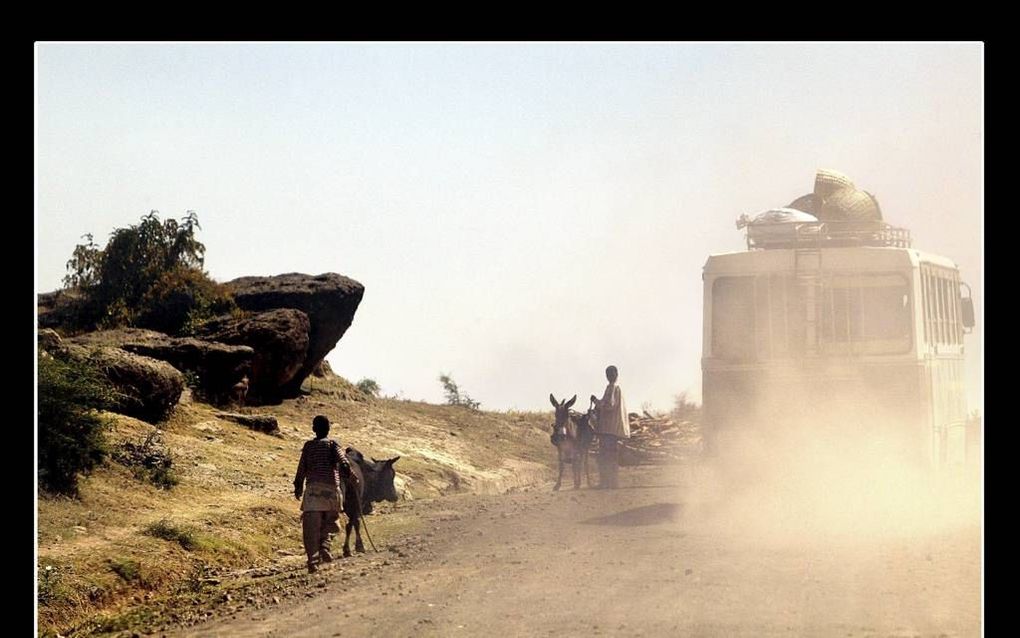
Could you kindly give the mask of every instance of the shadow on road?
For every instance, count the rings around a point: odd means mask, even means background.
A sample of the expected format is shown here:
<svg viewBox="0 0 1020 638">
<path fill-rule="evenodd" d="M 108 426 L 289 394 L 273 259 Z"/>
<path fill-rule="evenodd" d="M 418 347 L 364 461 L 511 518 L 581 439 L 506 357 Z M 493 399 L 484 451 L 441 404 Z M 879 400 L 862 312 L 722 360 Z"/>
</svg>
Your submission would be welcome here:
<svg viewBox="0 0 1020 638">
<path fill-rule="evenodd" d="M 633 526 L 653 525 L 678 520 L 684 507 L 678 503 L 657 503 L 627 510 L 606 516 L 584 520 L 581 524 L 598 525 Z"/>
<path fill-rule="evenodd" d="M 629 485 L 622 485 L 616 489 L 622 490 L 629 489 L 660 489 L 667 488 L 678 489 L 684 486 L 680 484 L 633 484 Z"/>
</svg>

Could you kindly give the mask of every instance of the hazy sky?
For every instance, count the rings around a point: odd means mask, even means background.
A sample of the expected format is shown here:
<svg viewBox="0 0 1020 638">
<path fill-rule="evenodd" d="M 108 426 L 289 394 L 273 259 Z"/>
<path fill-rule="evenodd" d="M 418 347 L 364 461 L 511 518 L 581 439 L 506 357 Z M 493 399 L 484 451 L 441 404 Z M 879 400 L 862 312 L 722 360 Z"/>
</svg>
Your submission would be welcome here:
<svg viewBox="0 0 1020 638">
<path fill-rule="evenodd" d="M 366 294 L 352 326 L 328 359 L 337 372 L 351 379 L 375 378 L 386 393 L 440 402 L 439 372 L 447 372 L 485 408 L 546 408 L 548 395 L 601 394 L 606 364 L 616 363 L 629 408 L 667 408 L 680 390 L 700 398 L 702 268 L 709 254 L 743 249 L 744 239 L 733 223 L 739 215 L 782 205 L 811 190 L 816 168 L 840 169 L 877 196 L 887 221 L 912 229 L 915 247 L 954 258 L 975 293 L 978 327 L 967 339 L 970 408 L 980 408 L 983 238 L 983 48 L 977 43 L 834 44 L 584 43 L 37 44 L 36 194 L 36 287 L 39 292 L 58 288 L 73 247 L 89 231 L 100 241 L 155 208 L 165 217 L 198 211 L 209 274 L 221 281 L 244 275 L 338 272 L 364 283 Z"/>
</svg>

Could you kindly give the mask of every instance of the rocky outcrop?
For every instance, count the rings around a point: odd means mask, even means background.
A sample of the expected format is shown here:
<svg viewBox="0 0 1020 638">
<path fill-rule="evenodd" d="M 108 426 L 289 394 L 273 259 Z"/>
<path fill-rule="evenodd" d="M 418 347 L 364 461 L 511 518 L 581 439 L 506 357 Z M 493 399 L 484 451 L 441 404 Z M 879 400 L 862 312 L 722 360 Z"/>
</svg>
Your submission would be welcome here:
<svg viewBox="0 0 1020 638">
<path fill-rule="evenodd" d="M 95 332 L 68 339 L 71 343 L 88 346 L 116 347 L 131 353 L 164 361 L 180 371 L 191 373 L 197 382 L 197 390 L 202 397 L 216 404 L 229 398 L 230 388 L 251 370 L 256 353 L 251 347 L 221 343 L 195 338 L 175 338 L 156 331 L 128 328 L 119 329 Z"/>
<path fill-rule="evenodd" d="M 158 359 L 197 377 L 197 390 L 214 403 L 228 398 L 231 388 L 246 373 L 249 377 L 248 401 L 268 403 L 298 396 L 303 381 L 314 372 L 330 374 L 324 359 L 350 326 L 364 293 L 364 286 L 335 272 L 314 276 L 296 273 L 270 277 L 243 277 L 226 283 L 239 307 L 250 314 L 244 317 L 223 317 L 201 328 L 195 338 L 175 338 L 151 330 L 123 329 L 94 332 L 73 338 L 70 343 L 85 346 L 115 347 L 127 352 Z M 73 292 L 63 290 L 38 295 L 37 311 L 40 328 L 66 326 L 73 317 L 80 300 Z M 41 344 L 60 343 L 58 334 L 40 333 Z"/>
<path fill-rule="evenodd" d="M 294 273 L 269 277 L 245 277 L 233 280 L 226 284 L 234 295 L 237 305 L 245 310 L 256 312 L 285 308 L 297 309 L 305 313 L 310 321 L 308 347 L 304 362 L 293 378 L 281 387 L 281 396 L 285 398 L 297 396 L 302 383 L 332 349 L 350 326 L 364 293 L 364 287 L 356 281 L 335 273 L 328 273 L 316 276 Z"/>
<path fill-rule="evenodd" d="M 88 361 L 97 367 L 118 391 L 118 397 L 114 411 L 153 423 L 163 420 L 178 402 L 185 385 L 184 375 L 168 363 L 128 352 L 118 347 L 108 346 L 86 346 L 73 343 L 64 343 L 50 351 L 54 356 L 76 361 Z"/>
<path fill-rule="evenodd" d="M 283 389 L 289 386 L 304 365 L 308 355 L 310 324 L 308 316 L 302 311 L 290 308 L 283 308 L 258 313 L 244 318 L 225 317 L 208 323 L 199 330 L 199 334 L 205 338 L 228 344 L 247 346 L 255 350 L 249 377 L 248 403 L 274 403 L 285 397 Z"/>
</svg>

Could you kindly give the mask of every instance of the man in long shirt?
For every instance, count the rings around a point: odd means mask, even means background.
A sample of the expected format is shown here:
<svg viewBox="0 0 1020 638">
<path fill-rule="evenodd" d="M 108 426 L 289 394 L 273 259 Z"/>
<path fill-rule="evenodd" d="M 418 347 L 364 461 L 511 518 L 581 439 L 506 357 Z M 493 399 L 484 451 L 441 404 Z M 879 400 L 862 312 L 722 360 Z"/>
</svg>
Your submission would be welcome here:
<svg viewBox="0 0 1020 638">
<path fill-rule="evenodd" d="M 330 545 L 332 534 L 340 532 L 338 524 L 342 494 L 339 480 L 353 480 L 348 460 L 337 442 L 327 438 L 331 424 L 325 416 L 319 415 L 313 419 L 313 430 L 316 436 L 304 444 L 294 481 L 294 494 L 296 499 L 303 499 L 301 505 L 304 548 L 308 557 L 308 573 L 316 571 L 317 562 L 331 562 Z"/>
<path fill-rule="evenodd" d="M 629 423 L 621 388 L 617 385 L 618 371 L 616 367 L 611 365 L 605 370 L 608 383 L 601 401 L 593 395 L 592 400 L 596 402 L 599 446 L 598 465 L 599 463 L 599 489 L 614 489 L 618 487 L 618 466 L 619 440 L 630 437 Z"/>
</svg>

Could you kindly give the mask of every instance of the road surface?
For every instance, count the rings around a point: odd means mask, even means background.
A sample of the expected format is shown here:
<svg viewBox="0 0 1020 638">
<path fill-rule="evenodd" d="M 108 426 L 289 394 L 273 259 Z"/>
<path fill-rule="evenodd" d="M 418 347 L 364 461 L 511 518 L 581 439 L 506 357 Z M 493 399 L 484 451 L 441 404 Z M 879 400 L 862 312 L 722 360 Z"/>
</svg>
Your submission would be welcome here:
<svg viewBox="0 0 1020 638">
<path fill-rule="evenodd" d="M 494 497 L 460 496 L 410 503 L 425 523 L 425 533 L 403 545 L 348 560 L 304 595 L 258 610 L 246 611 L 190 628 L 183 636 L 787 636 L 980 636 L 981 615 L 981 538 L 979 521 L 926 532 L 876 533 L 874 525 L 828 533 L 765 533 L 761 516 L 745 517 L 706 498 L 696 469 L 623 468 L 619 490 L 565 490 L 555 493 L 546 488 Z"/>
</svg>

